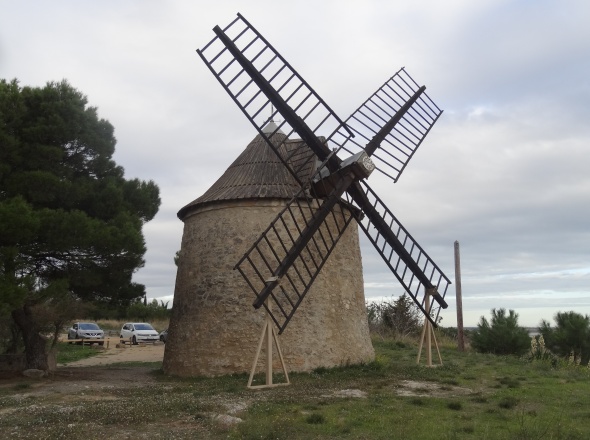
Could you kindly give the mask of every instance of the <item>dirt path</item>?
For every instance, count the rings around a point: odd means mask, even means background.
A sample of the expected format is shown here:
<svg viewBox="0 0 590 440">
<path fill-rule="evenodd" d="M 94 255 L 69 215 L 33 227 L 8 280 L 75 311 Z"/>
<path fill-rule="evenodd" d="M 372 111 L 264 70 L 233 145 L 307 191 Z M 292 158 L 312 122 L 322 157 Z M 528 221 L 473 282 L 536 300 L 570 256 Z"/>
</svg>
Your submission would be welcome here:
<svg viewBox="0 0 590 440">
<path fill-rule="evenodd" d="M 126 344 L 117 348 L 119 342 L 119 338 L 108 338 L 108 344 L 105 342 L 104 348 L 96 348 L 96 344 L 87 348 L 90 350 L 100 349 L 101 353 L 92 357 L 78 361 L 65 364 L 58 364 L 58 367 L 80 367 L 105 365 L 122 362 L 159 362 L 163 360 L 165 344 L 162 343 L 133 345 Z"/>
</svg>

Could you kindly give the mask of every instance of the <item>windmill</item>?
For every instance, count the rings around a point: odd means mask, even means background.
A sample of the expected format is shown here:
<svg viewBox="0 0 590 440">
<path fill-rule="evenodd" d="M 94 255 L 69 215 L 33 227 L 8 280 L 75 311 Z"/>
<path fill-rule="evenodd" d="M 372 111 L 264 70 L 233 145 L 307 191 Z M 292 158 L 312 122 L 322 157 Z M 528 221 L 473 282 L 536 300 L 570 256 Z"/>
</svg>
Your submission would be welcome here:
<svg viewBox="0 0 590 440">
<path fill-rule="evenodd" d="M 346 120 L 341 120 L 323 100 L 270 44 L 241 14 L 223 29 L 217 26 L 213 29 L 215 36 L 209 43 L 197 52 L 226 91 L 274 152 L 300 186 L 300 190 L 262 233 L 235 266 L 255 295 L 253 307 L 264 307 L 280 334 L 284 331 L 347 227 L 355 220 L 391 271 L 434 327 L 441 308 L 448 307 L 444 299 L 450 281 L 367 183 L 367 178 L 376 170 L 396 182 L 412 157 L 442 112 L 404 68 L 395 73 Z M 305 142 L 306 148 L 291 148 L 285 143 L 277 143 L 276 133 L 286 134 L 280 138 L 289 139 L 294 132 Z M 332 133 L 326 138 L 320 137 L 320 133 Z"/>
</svg>

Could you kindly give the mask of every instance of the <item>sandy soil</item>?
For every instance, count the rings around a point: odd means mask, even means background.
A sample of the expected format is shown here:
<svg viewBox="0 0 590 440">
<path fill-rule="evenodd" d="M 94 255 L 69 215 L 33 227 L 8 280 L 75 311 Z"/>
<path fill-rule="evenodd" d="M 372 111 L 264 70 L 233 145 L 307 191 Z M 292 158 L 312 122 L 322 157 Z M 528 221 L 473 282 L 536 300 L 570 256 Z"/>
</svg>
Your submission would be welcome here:
<svg viewBox="0 0 590 440">
<path fill-rule="evenodd" d="M 100 354 L 86 359 L 66 364 L 58 364 L 58 367 L 81 367 L 103 365 L 122 362 L 158 362 L 163 360 L 165 344 L 158 342 L 154 344 L 146 344 L 132 345 L 128 344 L 120 345 L 120 338 L 107 338 L 109 344 L 105 341 L 104 347 L 99 347 L 95 345 L 86 348 L 90 350 L 101 350 Z"/>
</svg>

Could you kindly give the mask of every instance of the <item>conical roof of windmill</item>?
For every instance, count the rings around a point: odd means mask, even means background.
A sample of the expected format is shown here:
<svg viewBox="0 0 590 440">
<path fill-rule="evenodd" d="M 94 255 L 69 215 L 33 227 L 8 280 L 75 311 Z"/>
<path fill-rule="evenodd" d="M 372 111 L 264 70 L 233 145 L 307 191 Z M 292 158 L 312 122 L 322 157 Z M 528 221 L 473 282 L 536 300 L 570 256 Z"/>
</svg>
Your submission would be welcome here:
<svg viewBox="0 0 590 440">
<path fill-rule="evenodd" d="M 204 205 L 222 201 L 271 198 L 278 199 L 290 199 L 300 190 L 300 186 L 277 156 L 268 145 L 262 136 L 258 134 L 218 180 L 202 195 L 179 210 L 177 217 L 182 220 L 192 209 Z M 271 121 L 264 128 L 265 133 L 277 132 L 270 139 L 275 145 L 280 144 L 279 149 L 308 148 L 302 140 L 289 140 L 283 132 L 277 129 L 276 124 Z"/>
</svg>

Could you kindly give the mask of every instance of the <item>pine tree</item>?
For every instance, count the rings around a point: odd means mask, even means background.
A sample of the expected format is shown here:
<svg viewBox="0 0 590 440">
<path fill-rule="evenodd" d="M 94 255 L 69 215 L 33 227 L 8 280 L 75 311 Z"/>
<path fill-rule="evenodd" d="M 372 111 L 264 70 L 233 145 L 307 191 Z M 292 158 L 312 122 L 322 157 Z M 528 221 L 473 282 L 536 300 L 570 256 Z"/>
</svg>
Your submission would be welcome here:
<svg viewBox="0 0 590 440">
<path fill-rule="evenodd" d="M 68 298 L 78 300 L 126 303 L 144 295 L 144 286 L 132 282 L 132 273 L 143 265 L 143 256 L 146 250 L 141 227 L 154 217 L 160 205 L 159 190 L 155 183 L 124 179 L 124 170 L 112 160 L 116 143 L 113 126 L 107 121 L 98 117 L 96 108 L 88 106 L 86 97 L 66 82 L 50 82 L 43 88 L 20 87 L 17 81 L 0 80 L 0 294 L 0 313 L 10 313 L 23 334 L 28 368 L 47 369 L 41 308 L 56 307 Z"/>
<path fill-rule="evenodd" d="M 478 328 L 472 335 L 471 345 L 476 351 L 485 353 L 521 355 L 530 347 L 530 340 L 527 330 L 518 326 L 518 315 L 513 310 L 509 310 L 508 316 L 505 309 L 501 308 L 491 310 L 492 316 L 490 323 L 483 315 L 478 324 Z"/>
</svg>

